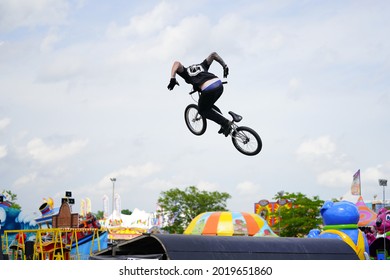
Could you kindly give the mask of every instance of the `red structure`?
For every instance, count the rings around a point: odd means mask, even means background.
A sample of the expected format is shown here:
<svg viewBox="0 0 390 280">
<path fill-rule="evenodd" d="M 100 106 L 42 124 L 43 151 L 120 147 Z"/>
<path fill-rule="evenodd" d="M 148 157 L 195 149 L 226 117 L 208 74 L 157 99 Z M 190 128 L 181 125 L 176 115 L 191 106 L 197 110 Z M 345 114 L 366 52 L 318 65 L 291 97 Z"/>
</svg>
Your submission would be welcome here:
<svg viewBox="0 0 390 280">
<path fill-rule="evenodd" d="M 254 213 L 258 214 L 259 215 L 266 220 L 268 224 L 272 227 L 278 224 L 280 219 L 279 214 L 278 216 L 278 211 L 280 207 L 284 207 L 288 209 L 292 208 L 292 202 L 286 199 L 279 199 L 275 202 L 271 202 L 265 199 L 263 199 L 258 202 L 254 204 Z"/>
</svg>

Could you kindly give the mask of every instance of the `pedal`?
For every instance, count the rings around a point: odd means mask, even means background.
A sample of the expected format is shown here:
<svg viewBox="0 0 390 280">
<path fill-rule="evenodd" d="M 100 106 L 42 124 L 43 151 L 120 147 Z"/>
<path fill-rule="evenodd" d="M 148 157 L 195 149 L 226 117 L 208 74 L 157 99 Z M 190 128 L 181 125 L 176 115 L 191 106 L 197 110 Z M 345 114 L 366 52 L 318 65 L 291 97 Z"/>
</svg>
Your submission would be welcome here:
<svg viewBox="0 0 390 280">
<path fill-rule="evenodd" d="M 232 116 L 234 122 L 238 122 L 237 123 L 241 121 L 243 117 L 231 111 L 227 112 Z"/>
</svg>

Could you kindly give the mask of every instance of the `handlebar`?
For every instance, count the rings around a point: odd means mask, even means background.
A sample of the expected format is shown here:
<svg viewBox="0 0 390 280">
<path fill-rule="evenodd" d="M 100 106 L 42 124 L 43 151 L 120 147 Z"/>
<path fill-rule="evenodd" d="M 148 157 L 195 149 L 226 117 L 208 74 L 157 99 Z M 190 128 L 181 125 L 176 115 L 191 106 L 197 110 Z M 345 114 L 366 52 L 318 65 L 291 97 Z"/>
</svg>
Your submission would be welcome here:
<svg viewBox="0 0 390 280">
<path fill-rule="evenodd" d="M 199 91 L 197 90 L 193 90 L 188 93 L 191 95 L 194 93 Z M 222 81 L 222 84 L 226 84 L 229 82 L 225 81 Z"/>
</svg>

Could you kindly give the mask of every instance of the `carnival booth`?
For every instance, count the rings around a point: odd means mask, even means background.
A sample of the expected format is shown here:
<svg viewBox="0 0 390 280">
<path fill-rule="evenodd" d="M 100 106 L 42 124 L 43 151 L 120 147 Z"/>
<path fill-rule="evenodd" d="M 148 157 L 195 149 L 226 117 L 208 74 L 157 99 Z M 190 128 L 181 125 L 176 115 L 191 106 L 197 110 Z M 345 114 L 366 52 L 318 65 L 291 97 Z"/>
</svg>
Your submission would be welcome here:
<svg viewBox="0 0 390 280">
<path fill-rule="evenodd" d="M 367 227 L 374 226 L 376 222 L 377 214 L 378 213 L 376 213 L 368 207 L 364 201 L 362 196 L 360 196 L 355 204 L 358 208 L 359 216 L 358 226 L 361 227 Z"/>
</svg>

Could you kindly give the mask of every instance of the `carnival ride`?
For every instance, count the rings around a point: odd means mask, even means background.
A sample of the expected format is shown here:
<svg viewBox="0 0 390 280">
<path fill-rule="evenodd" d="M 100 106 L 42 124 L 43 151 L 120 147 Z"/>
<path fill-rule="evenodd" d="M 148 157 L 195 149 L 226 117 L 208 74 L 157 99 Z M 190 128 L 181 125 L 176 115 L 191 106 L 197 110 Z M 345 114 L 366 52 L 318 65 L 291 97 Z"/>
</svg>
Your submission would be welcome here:
<svg viewBox="0 0 390 280">
<path fill-rule="evenodd" d="M 106 234 L 98 229 L 54 228 L 46 228 L 48 229 L 26 230 L 11 230 L 5 231 L 5 247 L 8 248 L 8 255 L 10 259 L 33 260 L 76 260 L 87 259 L 92 253 L 105 248 L 102 238 Z M 13 234 L 17 237 L 9 245 L 8 241 Z M 80 234 L 89 236 L 86 238 L 78 238 Z M 29 240 L 27 236 L 33 236 L 35 237 Z M 83 247 L 86 243 L 87 247 Z M 19 236 L 26 236 L 25 238 Z"/>
<path fill-rule="evenodd" d="M 362 196 L 360 196 L 355 204 L 358 208 L 359 216 L 358 226 L 361 227 L 367 227 L 374 226 L 376 221 L 377 215 L 377 213 L 376 213 L 368 207 L 364 201 Z"/>
<path fill-rule="evenodd" d="M 376 232 L 376 234 L 368 234 L 375 237 L 371 239 L 369 244 L 370 256 L 373 259 L 390 260 L 390 210 L 385 208 L 381 208 L 378 213 L 376 221 L 374 225 L 374 229 Z"/>
<path fill-rule="evenodd" d="M 354 203 L 347 201 L 334 202 L 332 201 L 326 201 L 320 210 L 323 221 L 323 230 L 315 229 L 311 230 L 307 238 L 334 239 L 340 239 L 350 246 L 361 260 L 369 259 L 369 248 L 367 239 L 365 235 L 358 227 L 359 217 L 360 217 L 358 208 Z"/>
<path fill-rule="evenodd" d="M 107 232 L 102 229 L 96 217 L 89 212 L 82 216 L 77 213 L 72 213 L 71 208 L 67 200 L 63 201 L 61 207 L 55 209 L 51 200 L 46 200 L 39 209 L 42 215 L 34 220 L 38 228 L 26 229 L 10 229 L 4 230 L 4 238 L 2 246 L 2 252 L 11 259 L 34 260 L 42 260 L 46 259 L 53 260 L 87 259 L 93 252 L 107 248 Z"/>
</svg>

